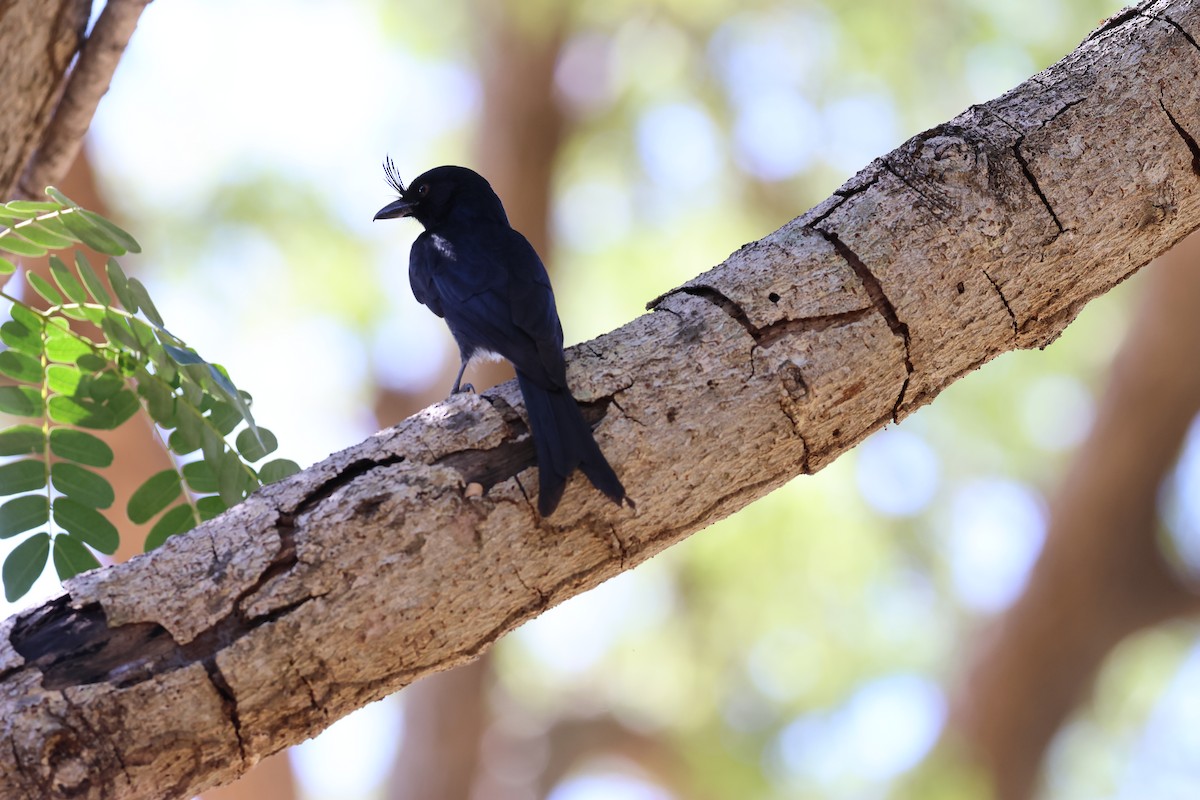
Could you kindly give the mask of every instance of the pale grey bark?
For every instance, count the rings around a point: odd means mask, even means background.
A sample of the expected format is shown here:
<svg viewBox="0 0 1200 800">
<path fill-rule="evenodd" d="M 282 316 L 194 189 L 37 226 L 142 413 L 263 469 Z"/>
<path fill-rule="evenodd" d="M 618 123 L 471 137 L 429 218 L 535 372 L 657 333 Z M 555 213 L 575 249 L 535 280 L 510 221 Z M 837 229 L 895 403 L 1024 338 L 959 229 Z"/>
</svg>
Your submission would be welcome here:
<svg viewBox="0 0 1200 800">
<path fill-rule="evenodd" d="M 1182 0 L 1160 0 L 1113 18 L 1065 59 L 997 100 L 972 108 L 874 162 L 821 205 L 654 303 L 655 311 L 571 351 L 570 382 L 598 421 L 597 437 L 638 504 L 637 513 L 615 507 L 576 478 L 556 516 L 542 522 L 532 508 L 536 476 L 513 384 L 479 396 L 457 396 L 256 495 L 229 513 L 127 564 L 76 578 L 62 597 L 0 628 L 0 797 L 183 797 L 235 777 L 260 758 L 318 732 L 337 718 L 426 674 L 474 659 L 500 636 L 549 607 L 645 559 L 804 472 L 815 471 L 890 420 L 901 418 L 1001 351 L 1043 345 L 1057 336 L 1088 299 L 1101 294 L 1200 225 L 1200 152 L 1190 131 L 1200 131 L 1199 8 Z M 475 480 L 490 487 L 484 498 L 464 498 L 464 485 Z"/>
</svg>

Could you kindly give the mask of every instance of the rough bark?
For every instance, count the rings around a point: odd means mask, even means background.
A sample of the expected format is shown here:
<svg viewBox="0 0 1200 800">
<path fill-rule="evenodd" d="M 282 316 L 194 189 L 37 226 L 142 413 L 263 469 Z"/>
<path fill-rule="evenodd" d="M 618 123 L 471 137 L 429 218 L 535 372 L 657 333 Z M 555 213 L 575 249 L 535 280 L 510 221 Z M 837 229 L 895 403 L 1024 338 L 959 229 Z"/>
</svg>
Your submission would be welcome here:
<svg viewBox="0 0 1200 800">
<path fill-rule="evenodd" d="M 1189 131 L 1200 130 L 1200 52 L 1190 31 L 1200 31 L 1200 8 L 1182 0 L 1161 0 L 1115 17 L 1061 62 L 1001 97 L 920 135 L 871 165 L 818 207 L 654 303 L 655 312 L 572 350 L 569 379 L 598 424 L 597 437 L 638 503 L 637 514 L 616 508 L 576 478 L 554 518 L 539 521 L 531 504 L 536 474 L 513 383 L 481 396 L 457 396 L 248 499 L 244 504 L 147 556 L 70 581 L 63 596 L 0 626 L 0 797 L 183 797 L 233 778 L 265 755 L 312 735 L 342 715 L 425 675 L 474 659 L 500 636 L 546 608 L 644 560 L 803 472 L 816 470 L 888 421 L 902 417 L 999 352 L 1049 343 L 1086 303 L 1200 226 L 1200 151 Z M 468 480 L 490 488 L 484 498 L 464 498 Z"/>
<path fill-rule="evenodd" d="M 1136 631 L 1200 609 L 1200 597 L 1182 581 L 1165 560 L 1158 538 L 1158 491 L 1200 406 L 1200 371 L 1184 366 L 1194 361 L 1195 342 L 1200 341 L 1200 316 L 1194 311 L 1200 288 L 1200 234 L 1192 236 L 1162 258 L 1149 276 L 1137 319 L 1116 359 L 1093 427 L 1052 503 L 1047 541 L 1024 594 L 984 638 L 957 700 L 953 728 L 991 778 L 998 800 L 1018 800 L 1032 796 L 1044 751 L 1068 714 L 1086 695 L 1100 664 L 1120 641 Z"/>
<path fill-rule="evenodd" d="M 4 112 L 0 117 L 0 197 L 10 198 L 30 157 L 39 144 L 43 130 L 50 121 L 70 63 L 82 42 L 91 4 L 89 0 L 0 0 L 0 76 L 0 107 Z"/>
</svg>

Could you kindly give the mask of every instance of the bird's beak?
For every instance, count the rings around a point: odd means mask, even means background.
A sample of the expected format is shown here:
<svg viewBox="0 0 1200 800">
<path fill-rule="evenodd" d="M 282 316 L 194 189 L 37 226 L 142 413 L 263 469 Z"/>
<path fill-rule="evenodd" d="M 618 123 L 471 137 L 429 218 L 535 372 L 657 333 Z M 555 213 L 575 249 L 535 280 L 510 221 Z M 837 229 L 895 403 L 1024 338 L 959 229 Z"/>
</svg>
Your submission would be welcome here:
<svg viewBox="0 0 1200 800">
<path fill-rule="evenodd" d="M 410 216 L 415 208 L 416 203 L 407 201 L 402 198 L 400 198 L 379 210 L 374 216 L 373 220 L 389 219 Z"/>
</svg>

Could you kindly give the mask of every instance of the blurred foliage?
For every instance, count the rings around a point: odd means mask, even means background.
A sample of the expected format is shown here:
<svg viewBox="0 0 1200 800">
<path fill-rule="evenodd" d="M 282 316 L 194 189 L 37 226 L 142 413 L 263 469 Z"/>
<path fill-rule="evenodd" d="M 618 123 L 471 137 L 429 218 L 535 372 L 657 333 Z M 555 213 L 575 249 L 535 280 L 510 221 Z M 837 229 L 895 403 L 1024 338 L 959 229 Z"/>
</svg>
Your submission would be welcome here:
<svg viewBox="0 0 1200 800">
<path fill-rule="evenodd" d="M 666 743 L 670 766 L 643 774 L 680 798 L 878 796 L 907 790 L 920 797 L 970 797 L 975 778 L 940 750 L 907 785 L 905 775 L 933 748 L 970 638 L 1019 591 L 1043 533 L 1046 496 L 1085 430 L 1099 382 L 1122 335 L 1135 280 L 1095 302 L 1045 352 L 1007 354 L 951 387 L 932 404 L 814 477 L 801 479 L 641 567 L 529 625 L 497 647 L 496 714 L 520 717 L 510 728 L 550 733 L 571 721 L 614 718 L 630 732 Z M 556 162 L 550 264 L 568 341 L 585 340 L 643 313 L 644 303 L 815 205 L 873 158 L 915 134 L 1007 90 L 1067 53 L 1120 4 L 1114 0 L 805 1 L 649 0 L 564 4 L 503 1 L 534 38 L 566 18 L 554 89 L 569 122 Z M 176 202 L 156 200 L 163 188 L 99 145 L 99 166 L 125 213 L 161 241 L 180 273 L 160 276 L 166 290 L 222 308 L 232 330 L 286 318 L 290 336 L 344 343 L 319 365 L 329 371 L 357 363 L 345 342 L 371 353 L 367 370 L 323 378 L 286 397 L 298 438 L 316 436 L 314 414 L 366 415 L 372 387 L 383 383 L 412 393 L 440 376 L 410 369 L 420 359 L 454 358 L 445 331 L 406 295 L 407 230 L 368 226 L 387 191 L 377 164 L 390 152 L 406 176 L 440 163 L 473 163 L 471 141 L 480 109 L 481 0 L 365 2 L 340 6 L 355 51 L 333 51 L 308 73 L 311 53 L 242 62 L 235 48 L 224 54 L 256 103 L 233 113 L 265 113 L 243 132 L 203 126 L 232 86 L 204 99 L 208 73 L 174 92 L 191 99 L 146 123 L 163 140 L 186 126 L 216 132 L 196 175 L 174 187 Z M 1050 789 L 1060 797 L 1113 796 L 1154 758 L 1143 728 L 1188 658 L 1192 631 L 1182 626 L 1127 642 L 1104 670 L 1097 704 L 1077 716 L 1051 755 Z M 231 286 L 260 286 L 219 296 L 185 275 L 216 270 Z M 331 26 L 323 4 L 300 4 L 291 24 L 309 14 L 312 32 Z M 323 104 L 295 103 L 287 89 L 295 82 Z M 376 47 L 376 61 L 354 60 Z"/>
</svg>

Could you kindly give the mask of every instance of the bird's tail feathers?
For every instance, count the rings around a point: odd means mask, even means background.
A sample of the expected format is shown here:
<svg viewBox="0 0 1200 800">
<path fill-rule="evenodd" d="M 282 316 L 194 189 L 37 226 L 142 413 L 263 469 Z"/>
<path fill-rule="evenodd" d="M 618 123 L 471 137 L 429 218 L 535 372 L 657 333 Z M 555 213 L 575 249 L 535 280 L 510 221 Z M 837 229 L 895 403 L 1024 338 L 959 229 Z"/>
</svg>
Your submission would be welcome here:
<svg viewBox="0 0 1200 800">
<path fill-rule="evenodd" d="M 627 500 L 625 489 L 595 441 L 592 430 L 569 391 L 554 391 L 541 387 L 518 371 L 518 378 L 531 428 L 539 469 L 539 487 L 538 510 L 542 517 L 550 516 L 560 502 L 568 479 L 576 468 L 580 469 L 597 489 L 619 505 Z"/>
</svg>

